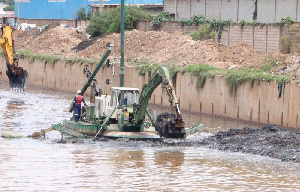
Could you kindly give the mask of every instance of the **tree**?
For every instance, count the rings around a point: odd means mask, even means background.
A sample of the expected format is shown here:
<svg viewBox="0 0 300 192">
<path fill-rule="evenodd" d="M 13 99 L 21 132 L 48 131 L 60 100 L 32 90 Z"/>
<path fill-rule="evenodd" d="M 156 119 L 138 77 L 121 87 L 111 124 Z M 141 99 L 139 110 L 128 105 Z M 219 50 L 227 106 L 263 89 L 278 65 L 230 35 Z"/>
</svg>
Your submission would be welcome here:
<svg viewBox="0 0 300 192">
<path fill-rule="evenodd" d="M 4 8 L 2 9 L 5 11 L 14 11 L 14 5 L 10 5 Z"/>
<path fill-rule="evenodd" d="M 90 24 L 86 29 L 87 33 L 88 33 L 94 37 L 114 32 L 120 32 L 120 27 L 121 19 L 120 17 L 121 13 L 121 9 L 122 8 L 118 7 L 108 12 L 105 12 L 101 14 L 99 13 L 92 16 Z M 151 20 L 151 15 L 144 10 L 144 9 L 134 6 L 126 6 L 125 9 L 125 30 L 131 30 L 135 28 L 136 28 L 136 24 L 138 20 Z"/>
</svg>

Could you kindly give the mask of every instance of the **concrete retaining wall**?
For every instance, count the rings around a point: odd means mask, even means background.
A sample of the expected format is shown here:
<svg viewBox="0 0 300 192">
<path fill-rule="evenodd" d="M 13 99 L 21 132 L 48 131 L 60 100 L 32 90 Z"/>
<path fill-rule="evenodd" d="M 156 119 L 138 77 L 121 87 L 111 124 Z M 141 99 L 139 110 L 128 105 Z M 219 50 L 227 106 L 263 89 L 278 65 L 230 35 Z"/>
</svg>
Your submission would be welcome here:
<svg viewBox="0 0 300 192">
<path fill-rule="evenodd" d="M 197 0 L 164 0 L 164 11 L 169 13 L 175 17 L 175 20 L 187 19 L 195 15 L 202 15 L 209 19 L 216 18 L 221 20 L 225 20 L 230 19 L 235 22 L 240 22 L 241 20 L 252 21 L 253 19 L 253 14 L 255 10 L 254 0 L 215 0 L 211 1 Z M 283 18 L 289 16 L 294 19 L 294 21 L 300 22 L 300 13 L 299 15 L 300 7 L 299 0 L 257 0 L 257 21 L 265 23 L 274 23 L 278 22 Z"/>
<path fill-rule="evenodd" d="M 295 84 L 287 84 L 283 87 L 282 96 L 278 99 L 278 85 L 273 82 L 262 82 L 258 84 L 255 83 L 253 87 L 248 83 L 244 84 L 238 88 L 236 98 L 230 95 L 228 86 L 226 85 L 224 77 L 220 76 L 216 76 L 213 81 L 207 80 L 204 88 L 200 89 L 196 88 L 197 79 L 186 73 L 182 74 L 178 73 L 176 79 L 176 93 L 180 103 L 180 109 L 192 112 L 198 112 L 260 123 L 267 123 L 279 125 L 286 127 L 299 128 L 300 100 L 299 94 L 300 92 L 300 87 Z M 23 68 L 28 70 L 29 74 L 29 78 L 28 85 L 39 86 L 52 89 L 75 92 L 82 87 L 86 80 L 82 72 L 84 65 L 74 64 L 72 65 L 59 62 L 54 65 L 46 64 L 42 61 L 36 61 L 31 64 L 27 58 L 20 61 Z M 137 87 L 141 89 L 142 85 L 148 81 L 148 76 L 139 76 L 136 70 L 131 67 L 125 67 L 125 85 L 129 87 Z M 109 86 L 105 84 L 105 79 L 112 79 L 111 69 L 105 67 L 100 70 L 96 77 L 99 83 L 99 86 L 103 88 L 104 92 L 110 94 L 110 86 L 118 86 L 119 82 L 118 74 L 119 70 L 117 67 L 115 82 Z M 163 89 L 159 87 L 154 92 L 151 98 L 150 102 L 156 104 L 164 106 L 169 106 L 168 99 Z M 9 81 L 5 73 L 6 67 L 4 58 L 0 57 L 0 80 Z"/>
<path fill-rule="evenodd" d="M 238 23 L 228 26 L 224 27 L 224 31 L 222 33 L 220 44 L 228 46 L 232 46 L 240 42 L 244 42 L 253 47 L 256 51 L 265 52 L 279 51 L 282 52 L 285 48 L 282 44 L 282 37 L 285 36 L 289 37 L 290 42 L 290 52 L 300 52 L 300 23 L 295 23 L 291 25 L 286 25 L 282 28 L 276 24 L 269 24 L 263 25 L 257 24 L 253 26 L 251 25 L 246 25 L 241 28 Z M 198 30 L 198 26 L 185 26 L 181 27 L 178 21 L 165 22 L 161 26 L 157 26 L 154 28 L 149 28 L 149 21 L 139 21 L 137 25 L 137 29 L 143 31 L 147 31 L 151 30 L 158 31 L 164 31 L 169 33 L 173 33 L 177 31 L 181 31 L 185 34 L 189 35 L 193 32 Z"/>
</svg>

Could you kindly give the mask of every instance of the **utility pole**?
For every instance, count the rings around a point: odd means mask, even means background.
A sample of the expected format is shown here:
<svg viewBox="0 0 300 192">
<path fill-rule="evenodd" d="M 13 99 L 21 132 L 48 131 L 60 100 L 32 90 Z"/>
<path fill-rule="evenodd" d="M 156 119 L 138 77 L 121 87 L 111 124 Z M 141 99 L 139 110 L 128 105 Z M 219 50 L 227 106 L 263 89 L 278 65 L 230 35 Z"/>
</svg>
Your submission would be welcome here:
<svg viewBox="0 0 300 192">
<path fill-rule="evenodd" d="M 103 0 L 101 0 L 100 5 L 100 14 L 103 14 Z"/>
<path fill-rule="evenodd" d="M 20 14 L 20 10 L 19 3 L 20 5 L 20 0 L 18 0 L 18 15 L 17 28 L 19 28 L 19 22 Z"/>
<path fill-rule="evenodd" d="M 121 0 L 121 27 L 120 25 L 121 29 L 120 30 L 121 34 L 121 38 L 120 53 L 120 87 L 124 87 L 124 30 L 125 16 L 125 12 L 124 8 L 125 10 L 124 0 Z"/>
</svg>

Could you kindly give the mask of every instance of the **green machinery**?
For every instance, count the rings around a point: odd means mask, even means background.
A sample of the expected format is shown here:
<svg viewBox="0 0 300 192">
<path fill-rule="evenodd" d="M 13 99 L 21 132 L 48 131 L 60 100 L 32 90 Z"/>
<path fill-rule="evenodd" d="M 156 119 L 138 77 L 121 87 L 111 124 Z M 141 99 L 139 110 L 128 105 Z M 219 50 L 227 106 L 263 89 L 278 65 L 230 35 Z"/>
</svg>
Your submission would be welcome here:
<svg viewBox="0 0 300 192">
<path fill-rule="evenodd" d="M 81 90 L 81 94 L 84 94 L 88 87 L 91 87 L 91 93 L 90 104 L 81 117 L 81 121 L 76 123 L 72 120 L 66 120 L 61 124 L 52 125 L 53 128 L 63 133 L 66 133 L 78 137 L 83 135 L 92 136 L 100 136 L 112 138 L 120 138 L 149 139 L 170 138 L 184 138 L 186 135 L 184 124 L 175 93 L 174 88 L 171 82 L 168 69 L 164 67 L 160 67 L 147 84 L 145 84 L 140 92 L 138 88 L 120 87 L 112 87 L 111 95 L 101 95 L 95 79 L 95 76 L 106 60 L 111 51 L 109 44 L 107 50 L 91 73 L 85 70 L 85 74 L 88 78 Z M 170 104 L 173 110 L 173 113 L 164 113 L 158 116 L 156 120 L 155 120 L 147 108 L 149 100 L 153 92 L 160 84 L 165 88 L 168 95 Z M 77 134 L 70 134 L 70 130 L 75 131 Z"/>
<path fill-rule="evenodd" d="M 81 90 L 82 96 L 90 85 L 91 91 L 90 104 L 87 108 L 85 113 L 81 117 L 81 121 L 76 123 L 72 120 L 66 120 L 61 124 L 52 125 L 52 128 L 75 137 L 82 137 L 89 136 L 113 138 L 149 139 L 174 138 L 185 138 L 187 133 L 191 134 L 197 131 L 202 125 L 194 126 L 190 128 L 186 128 L 182 118 L 172 82 L 171 82 L 168 69 L 164 67 L 160 67 L 147 84 L 144 85 L 140 93 L 138 88 L 124 87 L 124 0 L 121 0 L 121 27 L 120 64 L 120 87 L 111 87 L 111 95 L 102 95 L 101 90 L 98 86 L 95 77 L 100 68 L 104 63 L 111 51 L 110 43 L 108 48 L 92 72 L 87 69 L 84 72 L 88 79 Z M 149 100 L 153 92 L 160 84 L 165 88 L 168 95 L 170 104 L 172 108 L 173 113 L 163 113 L 154 119 L 147 108 Z"/>
</svg>

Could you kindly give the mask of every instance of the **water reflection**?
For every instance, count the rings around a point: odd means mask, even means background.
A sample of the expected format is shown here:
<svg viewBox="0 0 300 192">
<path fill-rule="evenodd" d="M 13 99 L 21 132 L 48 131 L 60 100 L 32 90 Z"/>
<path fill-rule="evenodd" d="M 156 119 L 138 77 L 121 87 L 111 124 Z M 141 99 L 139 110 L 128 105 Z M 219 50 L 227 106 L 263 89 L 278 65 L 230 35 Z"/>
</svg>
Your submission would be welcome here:
<svg viewBox="0 0 300 192">
<path fill-rule="evenodd" d="M 144 168 L 145 166 L 144 157 L 143 159 L 144 153 L 144 151 L 142 150 L 133 150 L 135 151 L 120 149 L 112 152 L 110 157 L 115 166 L 117 170 L 120 170 L 128 168 Z"/>
<path fill-rule="evenodd" d="M 7 128 L 7 129 L 21 126 L 21 122 L 14 121 L 14 119 L 19 117 L 23 115 L 23 113 L 22 112 L 26 110 L 25 103 L 23 100 L 13 99 L 9 99 L 11 100 L 7 101 L 7 104 L 3 113 L 3 117 L 5 121 L 3 123 L 3 127 Z"/>
<path fill-rule="evenodd" d="M 18 117 L 22 115 L 21 112 L 27 108 L 23 108 L 25 103 L 23 100 L 20 100 L 12 99 L 8 101 L 4 112 L 4 118 L 7 119 L 12 119 Z"/>
<path fill-rule="evenodd" d="M 173 172 L 176 172 L 180 170 L 182 165 L 184 161 L 184 153 L 180 151 L 173 151 L 168 150 L 164 151 L 158 151 L 154 153 L 155 157 L 154 161 L 157 166 L 162 167 L 169 169 Z"/>
</svg>

